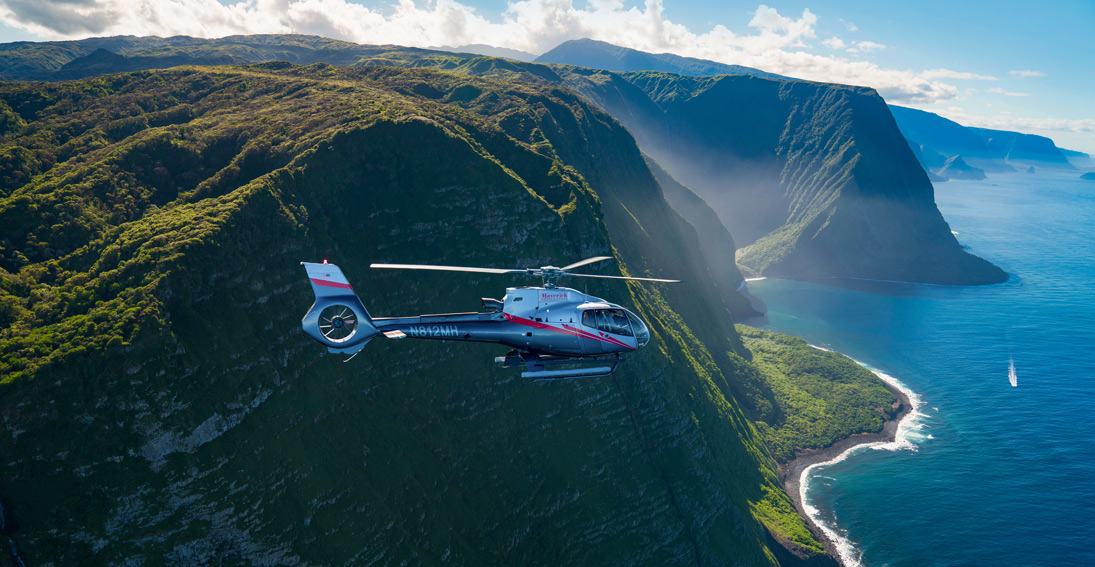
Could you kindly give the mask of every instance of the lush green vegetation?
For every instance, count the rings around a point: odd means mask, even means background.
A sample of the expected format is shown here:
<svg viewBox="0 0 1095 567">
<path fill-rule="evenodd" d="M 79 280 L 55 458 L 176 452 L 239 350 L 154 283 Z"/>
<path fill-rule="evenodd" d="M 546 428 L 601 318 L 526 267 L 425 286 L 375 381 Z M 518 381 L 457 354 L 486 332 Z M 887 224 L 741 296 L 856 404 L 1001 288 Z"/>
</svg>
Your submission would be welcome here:
<svg viewBox="0 0 1095 567">
<path fill-rule="evenodd" d="M 752 361 L 769 391 L 771 404 L 757 413 L 755 423 L 774 456 L 783 463 L 795 457 L 795 451 L 828 447 L 837 441 L 861 433 L 876 433 L 881 431 L 885 420 L 894 419 L 899 408 L 899 402 L 874 374 L 841 354 L 812 347 L 800 338 L 765 332 L 748 326 L 738 325 L 743 342 L 752 354 Z"/>
<path fill-rule="evenodd" d="M 722 109 L 748 109 L 759 88 L 798 110 L 789 118 L 770 108 L 734 123 L 731 158 L 696 155 L 736 167 L 771 154 L 785 161 L 778 178 L 795 203 L 791 220 L 758 239 L 738 259 L 763 272 L 808 251 L 849 267 L 871 256 L 838 242 L 856 238 L 856 222 L 838 222 L 847 209 L 909 227 L 924 221 L 923 210 L 834 206 L 848 189 L 881 186 L 861 164 L 885 161 L 887 125 L 863 132 L 862 89 L 752 79 L 753 83 L 652 73 L 626 75 L 400 48 L 359 46 L 297 36 L 266 36 L 208 43 L 138 37 L 19 47 L 0 54 L 35 72 L 83 75 L 188 62 L 326 58 L 356 68 L 278 63 L 131 73 L 55 84 L 0 84 L 0 406 L 12 439 L 0 439 L 7 470 L 0 492 L 20 519 L 20 540 L 32 555 L 103 565 L 116 556 L 145 557 L 151 562 L 197 560 L 341 563 L 384 552 L 387 562 L 576 563 L 774 562 L 761 528 L 806 554 L 822 551 L 780 488 L 772 462 L 880 426 L 895 401 L 869 371 L 794 339 L 733 326 L 724 306 L 735 307 L 739 271 L 714 245 L 734 246 L 709 207 L 665 174 L 660 181 L 689 222 L 670 209 L 629 133 L 563 84 L 620 116 L 645 147 L 652 142 L 641 121 L 674 119 L 706 143 L 727 129 L 702 102 L 740 100 Z M 365 266 L 375 260 L 486 265 L 543 265 L 606 252 L 617 257 L 622 272 L 685 278 L 690 285 L 673 287 L 592 283 L 585 290 L 631 305 L 650 323 L 656 340 L 611 379 L 535 389 L 491 368 L 489 346 L 374 344 L 349 366 L 326 357 L 297 330 L 309 296 L 296 264 L 300 259 L 336 258 L 379 315 L 471 308 L 512 282 L 488 276 L 374 275 Z M 950 245 L 930 232 L 872 235 L 928 241 L 906 279 Z M 739 208 L 759 221 L 784 214 L 761 203 Z M 781 139 L 768 121 L 793 134 Z M 116 50 L 121 59 L 87 48 Z"/>
<path fill-rule="evenodd" d="M 53 84 L 0 84 L 0 222 L 0 318 L 0 408 L 8 435 L 0 435 L 0 489 L 28 561 L 106 566 L 124 556 L 149 564 L 438 563 L 478 564 L 774 564 L 765 531 L 812 552 L 821 550 L 779 486 L 772 458 L 754 424 L 749 393 L 765 389 L 735 331 L 690 225 L 668 206 L 630 136 L 613 119 L 568 91 L 539 81 L 503 80 L 526 72 L 505 61 L 463 60 L 497 79 L 429 69 L 284 64 L 149 71 Z M 493 275 L 374 273 L 367 263 L 389 261 L 487 265 L 555 265 L 596 254 L 614 254 L 623 273 L 685 278 L 689 286 L 628 285 L 594 280 L 584 289 L 634 307 L 651 326 L 654 341 L 608 379 L 531 385 L 493 367 L 491 346 L 377 340 L 350 364 L 328 355 L 299 331 L 299 319 L 312 298 L 297 262 L 327 257 L 341 265 L 375 315 L 470 309 L 514 282 Z"/>
<path fill-rule="evenodd" d="M 883 101 L 872 89 L 739 75 L 693 77 L 653 71 L 613 73 L 563 65 L 546 65 L 401 47 L 361 45 L 302 35 L 259 35 L 215 39 L 135 37 L 98 38 L 73 42 L 19 43 L 0 45 L 0 78 L 58 80 L 94 76 L 105 73 L 191 64 L 253 63 L 274 60 L 356 66 L 430 67 L 466 75 L 564 85 L 588 98 L 625 124 L 647 154 L 712 206 L 742 247 L 736 261 L 752 274 L 871 278 L 951 284 L 995 283 L 1008 279 L 1002 270 L 962 250 L 934 205 L 931 186 Z M 598 60 L 599 49 L 580 43 L 571 46 L 568 61 Z M 41 167 L 46 156 L 29 151 L 9 158 L 28 171 Z M 700 74 L 712 71 L 698 60 L 686 66 Z M 702 235 L 703 240 L 719 240 L 721 230 Z M 704 224 L 701 217 L 687 217 L 697 227 Z M 0 107 L 0 129 L 7 122 Z"/>
</svg>

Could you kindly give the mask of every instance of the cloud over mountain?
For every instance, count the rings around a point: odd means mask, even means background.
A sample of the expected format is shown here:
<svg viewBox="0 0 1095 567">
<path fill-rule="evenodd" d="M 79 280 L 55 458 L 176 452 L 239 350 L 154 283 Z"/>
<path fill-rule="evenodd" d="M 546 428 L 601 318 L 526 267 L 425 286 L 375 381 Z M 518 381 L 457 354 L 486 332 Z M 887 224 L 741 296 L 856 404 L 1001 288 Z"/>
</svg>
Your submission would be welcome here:
<svg viewBox="0 0 1095 567">
<path fill-rule="evenodd" d="M 795 17 L 763 4 L 756 7 L 745 31 L 733 31 L 721 24 L 701 33 L 666 18 L 662 0 L 646 0 L 643 5 L 626 8 L 621 0 L 599 0 L 578 5 L 572 0 L 510 0 L 499 18 L 493 20 L 457 0 L 438 0 L 422 4 L 409 0 L 393 0 L 386 8 L 370 8 L 350 0 L 193 0 L 0 0 L 0 21 L 45 38 L 62 39 L 117 35 L 140 35 L 213 37 L 259 33 L 305 33 L 369 44 L 395 44 L 422 47 L 482 43 L 539 54 L 564 41 L 586 37 L 649 52 L 665 52 L 758 68 L 774 73 L 806 79 L 874 87 L 889 101 L 926 103 L 954 99 L 959 89 L 943 79 L 982 79 L 986 77 L 944 70 L 918 71 L 883 68 L 860 57 L 886 47 L 872 41 L 847 41 L 834 37 L 818 42 L 816 32 L 819 16 L 807 9 Z M 822 44 L 851 56 L 815 54 L 811 51 Z M 859 29 L 854 24 L 844 23 L 851 33 Z"/>
</svg>

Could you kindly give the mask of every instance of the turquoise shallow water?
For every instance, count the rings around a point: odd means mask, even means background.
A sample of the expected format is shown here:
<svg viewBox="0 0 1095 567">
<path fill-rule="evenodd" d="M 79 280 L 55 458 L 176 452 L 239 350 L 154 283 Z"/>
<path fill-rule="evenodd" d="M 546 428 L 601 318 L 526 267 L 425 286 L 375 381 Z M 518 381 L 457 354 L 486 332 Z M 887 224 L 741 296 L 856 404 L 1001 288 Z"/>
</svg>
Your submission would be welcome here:
<svg viewBox="0 0 1095 567">
<path fill-rule="evenodd" d="M 814 471 L 806 499 L 849 548 L 850 557 L 864 566 L 971 565 L 1095 565 L 1095 333 L 1095 182 L 1081 180 L 1078 173 L 995 175 L 984 181 L 937 183 L 936 202 L 964 246 L 1013 274 L 1008 284 L 968 288 L 854 281 L 838 287 L 775 278 L 750 283 L 750 290 L 768 304 L 770 324 L 765 329 L 801 336 L 814 344 L 836 350 L 901 381 L 922 399 L 921 413 L 908 437 L 912 447 L 900 450 L 861 450 L 842 462 Z M 1017 387 L 1009 383 L 1009 361 L 1014 361 Z"/>
</svg>

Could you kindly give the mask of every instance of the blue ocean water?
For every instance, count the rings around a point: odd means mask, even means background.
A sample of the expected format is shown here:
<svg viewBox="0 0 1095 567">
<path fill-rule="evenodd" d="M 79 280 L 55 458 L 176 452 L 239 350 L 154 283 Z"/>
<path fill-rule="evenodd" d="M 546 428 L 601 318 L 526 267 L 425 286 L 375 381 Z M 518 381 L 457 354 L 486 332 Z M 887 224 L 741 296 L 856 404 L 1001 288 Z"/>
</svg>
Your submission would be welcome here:
<svg viewBox="0 0 1095 567">
<path fill-rule="evenodd" d="M 819 346 L 834 349 L 900 381 L 921 399 L 920 415 L 907 425 L 909 445 L 897 450 L 860 450 L 839 463 L 813 470 L 806 496 L 823 523 L 838 535 L 851 561 L 865 566 L 1032 565 L 1095 565 L 1095 289 L 1095 183 L 1079 179 L 1079 173 L 997 174 L 983 181 L 953 181 L 936 184 L 936 202 L 963 246 L 1013 275 L 1009 283 L 978 287 L 954 287 L 855 281 L 841 288 L 773 278 L 750 283 L 750 290 L 768 304 L 770 324 L 765 329 L 800 336 Z M 1009 363 L 1014 362 L 1016 386 L 1009 381 Z"/>
</svg>

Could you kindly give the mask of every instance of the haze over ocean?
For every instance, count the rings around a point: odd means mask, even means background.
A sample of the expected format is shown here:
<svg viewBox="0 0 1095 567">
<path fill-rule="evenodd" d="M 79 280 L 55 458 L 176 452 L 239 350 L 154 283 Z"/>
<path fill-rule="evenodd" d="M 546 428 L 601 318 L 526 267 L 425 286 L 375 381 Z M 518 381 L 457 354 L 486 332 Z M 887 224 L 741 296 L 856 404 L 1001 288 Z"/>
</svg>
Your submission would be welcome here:
<svg viewBox="0 0 1095 567">
<path fill-rule="evenodd" d="M 842 462 L 816 471 L 806 498 L 850 545 L 863 566 L 968 565 L 1095 565 L 1095 549 L 1088 538 L 1095 532 L 1095 438 L 1090 429 L 1095 396 L 1095 182 L 1079 180 L 1079 173 L 997 174 L 983 181 L 952 181 L 936 184 L 936 203 L 964 246 L 1012 274 L 1008 284 L 969 288 L 854 281 L 840 288 L 774 278 L 750 283 L 750 290 L 768 304 L 770 323 L 765 329 L 800 336 L 819 346 L 834 349 L 900 380 L 921 397 L 922 427 L 909 436 L 916 450 L 863 450 Z M 1017 387 L 1009 382 L 1009 360 L 1014 360 Z"/>
</svg>

